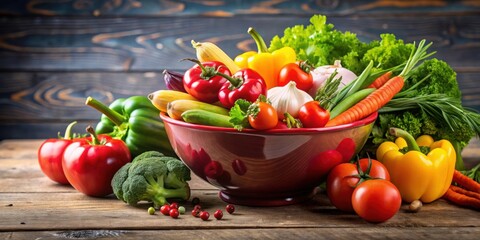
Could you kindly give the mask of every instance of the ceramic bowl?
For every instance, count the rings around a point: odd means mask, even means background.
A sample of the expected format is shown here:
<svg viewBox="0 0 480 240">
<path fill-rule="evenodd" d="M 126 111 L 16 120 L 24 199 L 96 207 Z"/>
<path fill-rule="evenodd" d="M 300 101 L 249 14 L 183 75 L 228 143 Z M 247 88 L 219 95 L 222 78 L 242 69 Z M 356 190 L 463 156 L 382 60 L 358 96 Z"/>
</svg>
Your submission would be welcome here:
<svg viewBox="0 0 480 240">
<path fill-rule="evenodd" d="M 195 174 L 204 180 L 220 189 L 219 197 L 226 202 L 240 205 L 259 206 L 278 206 L 291 204 L 306 200 L 313 196 L 313 191 L 325 178 L 329 170 L 341 162 L 347 162 L 357 153 L 361 150 L 372 130 L 373 124 L 379 114 L 375 113 L 359 121 L 349 124 L 325 128 L 277 129 L 262 131 L 247 129 L 240 131 L 231 128 L 215 127 L 188 123 L 170 118 L 163 113 L 161 115 L 170 143 L 179 157 L 191 170 Z"/>
</svg>

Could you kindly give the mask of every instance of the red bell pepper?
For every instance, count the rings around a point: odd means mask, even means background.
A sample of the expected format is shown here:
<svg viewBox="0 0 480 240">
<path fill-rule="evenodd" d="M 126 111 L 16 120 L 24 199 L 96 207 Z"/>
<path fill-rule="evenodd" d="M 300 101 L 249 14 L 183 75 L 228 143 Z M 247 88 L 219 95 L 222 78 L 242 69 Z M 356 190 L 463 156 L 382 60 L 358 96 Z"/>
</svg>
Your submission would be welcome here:
<svg viewBox="0 0 480 240">
<path fill-rule="evenodd" d="M 251 69 L 245 68 L 236 72 L 233 76 L 229 76 L 225 74 L 221 73 L 216 74 L 224 77 L 228 81 L 224 83 L 218 94 L 219 99 L 223 106 L 227 108 L 230 108 L 234 106 L 236 100 L 240 99 L 244 99 L 251 102 L 255 102 L 261 94 L 262 95 L 266 96 L 267 92 L 266 84 L 263 78 L 255 71 Z"/>
<path fill-rule="evenodd" d="M 211 103 L 218 101 L 218 92 L 223 85 L 227 80 L 223 77 L 215 73 L 221 73 L 229 76 L 231 74 L 227 66 L 222 63 L 217 61 L 212 61 L 200 63 L 197 59 L 186 59 L 198 63 L 186 71 L 183 80 L 184 87 L 187 93 L 191 95 L 202 102 Z"/>
<path fill-rule="evenodd" d="M 56 182 L 62 184 L 69 184 L 69 183 L 63 171 L 62 166 L 62 159 L 65 149 L 71 144 L 75 141 L 81 141 L 85 138 L 80 138 L 76 135 L 72 135 L 71 131 L 72 127 L 77 123 L 72 121 L 66 128 L 64 137 L 53 138 L 47 139 L 41 144 L 38 150 L 37 155 L 39 164 L 42 171 L 47 177 Z"/>
<path fill-rule="evenodd" d="M 80 192 L 90 196 L 101 197 L 113 193 L 111 185 L 111 181 L 115 173 L 124 165 L 131 161 L 131 157 L 130 152 L 126 144 L 121 140 L 112 138 L 105 135 L 97 135 L 90 125 L 87 129 L 91 136 L 84 141 L 76 142 L 69 145 L 64 152 L 63 161 L 63 170 L 66 177 L 72 186 Z"/>
</svg>

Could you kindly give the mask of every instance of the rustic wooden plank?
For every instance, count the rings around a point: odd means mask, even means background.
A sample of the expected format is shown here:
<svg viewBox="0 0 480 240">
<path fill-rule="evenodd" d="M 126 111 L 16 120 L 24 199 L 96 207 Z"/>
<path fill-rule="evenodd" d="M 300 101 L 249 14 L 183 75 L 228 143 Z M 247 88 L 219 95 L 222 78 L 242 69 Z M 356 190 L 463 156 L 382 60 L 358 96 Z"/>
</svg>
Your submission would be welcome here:
<svg viewBox="0 0 480 240">
<path fill-rule="evenodd" d="M 182 69 L 187 68 L 192 64 L 178 61 L 184 58 L 194 56 L 194 50 L 190 45 L 190 40 L 215 42 L 232 57 L 244 51 L 257 48 L 246 31 L 248 27 L 253 26 L 263 35 L 267 42 L 275 35 L 283 35 L 284 28 L 299 24 L 307 24 L 311 15 L 299 16 L 292 15 L 260 16 L 254 17 L 246 16 L 236 16 L 228 18 L 202 17 L 156 18 L 149 17 L 141 18 L 72 18 L 62 17 L 40 18 L 0 18 L 0 70 L 63 70 L 154 71 L 159 71 L 165 68 Z M 370 16 L 358 17 L 329 17 L 328 22 L 334 24 L 338 30 L 355 32 L 363 41 L 378 39 L 381 33 L 389 32 L 408 42 L 417 41 L 424 38 L 435 43 L 430 50 L 437 50 L 437 57 L 446 61 L 457 70 L 466 70 L 477 71 L 479 59 L 480 46 L 478 42 L 480 29 L 480 18 L 476 15 L 464 16 L 404 16 L 374 17 Z"/>
<path fill-rule="evenodd" d="M 402 1 L 386 1 L 378 0 L 356 1 L 339 0 L 331 1 L 286 0 L 282 1 L 268 0 L 249 0 L 229 1 L 225 0 L 207 1 L 187 1 L 145 0 L 141 1 L 131 0 L 82 0 L 45 1 L 37 0 L 16 0 L 0 5 L 0 13 L 11 15 L 39 15 L 47 16 L 64 15 L 87 16 L 108 16 L 112 15 L 129 16 L 184 16 L 188 15 L 229 16 L 250 14 L 307 14 L 316 13 L 341 15 L 362 14 L 385 14 L 385 12 L 398 14 L 412 13 L 456 13 L 463 14 L 478 11 L 480 4 L 475 1 L 454 1 L 440 0 L 420 1 L 416 0 Z"/>
<path fill-rule="evenodd" d="M 0 159 L 0 175 L 2 178 L 0 181 L 0 193 L 30 192 L 33 193 L 76 193 L 76 190 L 69 185 L 64 185 L 54 182 L 45 176 L 41 171 L 36 158 L 27 161 L 9 160 Z M 192 173 L 191 175 L 192 179 L 189 183 L 191 189 L 198 191 L 199 190 L 218 190 L 214 186 L 204 181 Z"/>
<path fill-rule="evenodd" d="M 81 120 L 88 120 L 99 119 L 101 114 L 92 108 L 85 105 L 85 101 L 88 96 L 92 96 L 106 104 L 110 104 L 114 99 L 129 97 L 133 95 L 141 95 L 146 96 L 150 93 L 159 89 L 165 89 L 165 84 L 162 72 L 128 73 L 113 73 L 91 72 L 84 73 L 80 72 L 72 73 L 68 72 L 60 73 L 36 72 L 38 73 L 19 72 L 15 73 L 0 73 L 0 82 L 2 86 L 0 89 L 0 97 L 2 101 L 0 105 L 3 111 L 0 112 L 0 119 L 5 120 L 44 120 L 51 121 L 56 120 L 71 121 L 72 119 Z"/>
<path fill-rule="evenodd" d="M 79 230 L 57 231 L 30 231 L 0 232 L 0 238 L 7 239 L 44 239 L 99 238 L 107 240 L 112 239 L 130 239 L 134 240 L 155 239 L 223 239 L 227 240 L 236 239 L 240 240 L 245 239 L 316 239 L 320 240 L 327 239 L 345 239 L 354 237 L 360 239 L 423 239 L 427 240 L 434 239 L 475 239 L 480 233 L 480 229 L 475 227 L 426 227 L 418 228 L 414 227 L 392 228 L 388 228 L 372 226 L 364 226 L 360 228 L 275 228 L 219 229 L 211 229 L 167 230 L 146 230 L 142 231 L 128 230 Z"/>
<path fill-rule="evenodd" d="M 0 190 L 0 232 L 6 232 L 7 237 L 23 236 L 24 232 L 39 233 L 56 233 L 58 238 L 64 234 L 114 234 L 106 237 L 116 237 L 114 233 L 130 234 L 143 230 L 139 237 L 152 230 L 163 230 L 171 232 L 188 233 L 189 231 L 200 230 L 211 237 L 217 236 L 212 231 L 238 229 L 263 230 L 251 236 L 267 237 L 282 233 L 294 237 L 298 237 L 299 232 L 312 228 L 324 230 L 342 236 L 356 233 L 355 229 L 364 229 L 361 234 L 367 236 L 371 234 L 391 234 L 401 236 L 406 231 L 426 236 L 444 231 L 455 229 L 465 229 L 465 240 L 472 236 L 480 229 L 477 211 L 457 207 L 448 203 L 442 199 L 426 205 L 417 213 L 407 213 L 408 205 L 403 205 L 400 211 L 391 219 L 381 224 L 370 224 L 354 214 L 340 212 L 332 206 L 324 192 L 318 192 L 313 199 L 303 203 L 279 208 L 265 208 L 236 206 L 236 213 L 232 215 L 226 214 L 221 222 L 216 220 L 203 221 L 188 214 L 181 215 L 179 220 L 157 214 L 150 217 L 146 212 L 147 204 L 136 207 L 129 206 L 113 197 L 99 198 L 88 197 L 65 186 L 55 186 L 45 181 L 37 181 L 41 177 L 30 177 L 39 175 L 39 170 L 35 165 L 35 150 L 42 141 L 36 140 L 9 140 L 0 142 L 0 186 L 10 185 L 12 190 L 4 192 Z M 218 196 L 218 190 L 210 189 L 197 190 L 200 185 L 193 185 L 192 197 L 200 197 L 203 209 L 212 212 L 217 209 L 223 209 L 226 204 Z M 193 207 L 186 202 L 187 214 Z M 277 233 L 266 230 L 283 229 Z M 10 179 L 18 179 L 17 183 L 7 181 Z M 33 190 L 30 185 L 35 185 L 38 190 Z"/>
<path fill-rule="evenodd" d="M 317 195 L 311 201 L 279 208 L 258 208 L 237 205 L 235 215 L 224 214 L 224 221 L 218 221 L 213 218 L 209 221 L 204 221 L 189 214 L 181 215 L 179 219 L 174 219 L 158 214 L 150 217 L 146 211 L 148 204 L 137 207 L 129 206 L 113 197 L 107 198 L 92 198 L 79 193 L 72 193 L 56 192 L 55 194 L 45 193 L 18 192 L 20 193 L 1 193 L 0 205 L 2 221 L 0 223 L 0 231 L 51 230 L 76 229 L 113 229 L 117 230 L 128 229 L 168 229 L 172 230 L 185 229 L 246 228 L 265 228 L 314 227 L 318 228 L 333 227 L 341 228 L 369 226 L 371 224 L 352 213 L 344 213 L 334 208 L 329 202 L 327 196 L 323 193 Z M 407 213 L 408 206 L 404 204 L 396 215 L 387 221 L 377 225 L 383 227 L 480 227 L 477 211 L 458 207 L 450 204 L 441 199 L 432 203 L 424 205 L 418 213 Z M 201 199 L 203 209 L 212 213 L 217 209 L 224 209 L 226 204 L 218 196 L 218 191 L 199 191 L 194 190 L 191 194 Z M 192 210 L 193 206 L 184 203 L 188 213 Z"/>
</svg>

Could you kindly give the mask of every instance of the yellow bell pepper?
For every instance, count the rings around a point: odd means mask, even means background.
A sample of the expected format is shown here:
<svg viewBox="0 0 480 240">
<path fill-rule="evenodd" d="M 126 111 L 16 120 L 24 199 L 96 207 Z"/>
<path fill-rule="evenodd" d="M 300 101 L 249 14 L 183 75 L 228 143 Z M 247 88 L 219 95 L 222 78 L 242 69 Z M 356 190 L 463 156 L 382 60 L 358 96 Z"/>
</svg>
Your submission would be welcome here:
<svg viewBox="0 0 480 240">
<path fill-rule="evenodd" d="M 419 200 L 425 203 L 431 202 L 443 196 L 451 184 L 455 167 L 456 157 L 456 153 L 454 147 L 449 141 L 445 140 L 434 141 L 432 137 L 427 135 L 421 136 L 416 140 L 407 132 L 397 128 L 391 128 L 389 132 L 397 138 L 395 142 L 388 142 L 381 143 L 376 152 L 377 159 L 382 162 L 390 173 L 391 181 L 399 190 L 402 196 L 402 200 L 409 203 L 415 200 Z M 428 154 L 421 153 L 420 146 L 429 147 Z M 407 147 L 407 153 L 402 153 L 404 147 Z"/>
<path fill-rule="evenodd" d="M 276 50 L 271 53 L 268 50 L 264 40 L 253 28 L 249 28 L 248 33 L 252 36 L 256 43 L 259 52 L 249 51 L 239 55 L 233 61 L 241 68 L 248 68 L 252 69 L 261 75 L 267 85 L 267 89 L 277 86 L 277 82 L 279 73 L 281 68 L 288 63 L 292 63 L 296 61 L 296 54 L 293 48 L 289 47 L 284 47 L 280 49 Z"/>
</svg>

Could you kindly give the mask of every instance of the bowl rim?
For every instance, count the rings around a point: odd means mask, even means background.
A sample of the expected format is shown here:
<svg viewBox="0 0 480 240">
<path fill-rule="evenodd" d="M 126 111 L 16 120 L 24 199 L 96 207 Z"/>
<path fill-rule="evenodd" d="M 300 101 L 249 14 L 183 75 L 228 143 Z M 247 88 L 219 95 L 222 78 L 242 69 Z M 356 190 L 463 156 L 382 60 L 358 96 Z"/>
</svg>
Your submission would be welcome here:
<svg viewBox="0 0 480 240">
<path fill-rule="evenodd" d="M 367 125 L 374 122 L 378 116 L 378 112 L 375 112 L 364 118 L 360 120 L 347 124 L 340 125 L 336 126 L 316 128 L 309 128 L 275 129 L 262 130 L 250 129 L 243 129 L 241 132 L 233 128 L 204 125 L 189 123 L 171 118 L 164 112 L 160 112 L 160 118 L 166 123 L 189 128 L 199 130 L 211 131 L 232 132 L 242 133 L 257 134 L 286 134 L 307 133 L 316 132 L 314 133 L 325 132 L 331 132 L 349 129 Z"/>
</svg>

